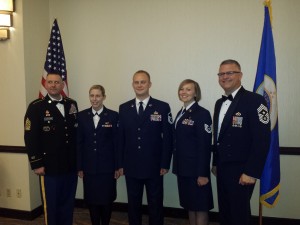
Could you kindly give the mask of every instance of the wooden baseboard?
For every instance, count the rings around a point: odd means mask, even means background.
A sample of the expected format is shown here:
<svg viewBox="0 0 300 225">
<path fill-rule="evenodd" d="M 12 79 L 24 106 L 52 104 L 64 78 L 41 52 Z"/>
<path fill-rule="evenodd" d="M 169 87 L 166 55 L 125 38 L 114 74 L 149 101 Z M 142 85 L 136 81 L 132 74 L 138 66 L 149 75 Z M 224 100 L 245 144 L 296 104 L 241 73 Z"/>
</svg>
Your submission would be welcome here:
<svg viewBox="0 0 300 225">
<path fill-rule="evenodd" d="M 23 220 L 32 220 L 40 216 L 43 212 L 42 206 L 40 206 L 35 209 L 31 211 L 16 210 L 14 209 L 0 208 L 0 216 L 5 217 Z M 300 225 L 300 219 L 274 218 L 276 217 L 263 217 L 263 225 Z M 166 217 L 177 218 L 188 218 L 188 215 L 186 211 L 180 208 L 164 207 L 164 214 Z M 128 208 L 127 203 L 117 203 L 117 202 L 113 204 L 113 211 L 126 212 Z M 219 222 L 218 212 L 209 212 L 209 217 L 211 222 Z M 87 207 L 83 199 L 76 199 L 75 203 L 75 207 L 80 208 L 85 208 Z M 258 216 L 252 216 L 252 224 L 258 224 Z M 147 206 L 143 204 L 143 213 L 147 215 Z"/>
<path fill-rule="evenodd" d="M 32 220 L 38 217 L 43 214 L 43 210 L 42 206 L 40 206 L 31 211 L 27 211 L 19 210 L 14 209 L 0 208 L 0 216 L 3 217 L 18 219 L 23 220 Z"/>
</svg>

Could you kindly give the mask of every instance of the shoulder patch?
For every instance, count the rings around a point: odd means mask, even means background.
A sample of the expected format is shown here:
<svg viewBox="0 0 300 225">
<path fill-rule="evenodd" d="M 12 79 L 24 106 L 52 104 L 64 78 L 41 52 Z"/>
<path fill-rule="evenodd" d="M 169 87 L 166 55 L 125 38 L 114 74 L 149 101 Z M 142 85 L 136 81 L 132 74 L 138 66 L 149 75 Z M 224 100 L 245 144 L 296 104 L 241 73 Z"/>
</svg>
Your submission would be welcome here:
<svg viewBox="0 0 300 225">
<path fill-rule="evenodd" d="M 170 111 L 168 114 L 168 121 L 171 125 L 173 122 L 172 115 Z"/>
<path fill-rule="evenodd" d="M 204 128 L 207 133 L 212 133 L 212 126 L 210 125 L 204 124 Z"/>
<path fill-rule="evenodd" d="M 266 106 L 262 104 L 257 108 L 257 110 L 260 123 L 261 121 L 264 124 L 268 124 L 270 119 L 269 116 L 268 110 Z"/>
</svg>

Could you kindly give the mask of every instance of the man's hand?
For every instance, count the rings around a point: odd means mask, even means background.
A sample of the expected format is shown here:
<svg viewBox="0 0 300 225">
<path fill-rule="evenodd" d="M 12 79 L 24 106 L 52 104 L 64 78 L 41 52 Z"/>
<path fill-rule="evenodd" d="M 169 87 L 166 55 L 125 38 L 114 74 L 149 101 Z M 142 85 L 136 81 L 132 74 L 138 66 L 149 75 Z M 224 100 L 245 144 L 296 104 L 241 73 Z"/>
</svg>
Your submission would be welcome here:
<svg viewBox="0 0 300 225">
<path fill-rule="evenodd" d="M 34 169 L 34 173 L 37 175 L 41 175 L 41 176 L 45 175 L 45 167 L 42 167 Z"/>
<path fill-rule="evenodd" d="M 124 171 L 123 168 L 121 168 L 118 170 L 119 176 L 123 176 L 124 175 Z"/>
<path fill-rule="evenodd" d="M 206 185 L 209 181 L 208 177 L 203 177 L 199 176 L 197 179 L 197 182 L 198 186 L 202 186 Z"/>
<path fill-rule="evenodd" d="M 78 171 L 78 177 L 83 178 L 84 176 L 84 175 L 83 171 Z"/>
<path fill-rule="evenodd" d="M 166 174 L 167 172 L 168 174 L 168 170 L 166 169 L 161 168 L 160 171 L 160 175 L 162 176 Z"/>
<path fill-rule="evenodd" d="M 251 177 L 243 173 L 240 178 L 239 180 L 239 184 L 244 185 L 251 185 L 255 184 L 256 180 L 256 178 Z"/>
<path fill-rule="evenodd" d="M 114 178 L 117 179 L 120 177 L 120 173 L 119 170 L 116 170 L 114 174 Z"/>
</svg>

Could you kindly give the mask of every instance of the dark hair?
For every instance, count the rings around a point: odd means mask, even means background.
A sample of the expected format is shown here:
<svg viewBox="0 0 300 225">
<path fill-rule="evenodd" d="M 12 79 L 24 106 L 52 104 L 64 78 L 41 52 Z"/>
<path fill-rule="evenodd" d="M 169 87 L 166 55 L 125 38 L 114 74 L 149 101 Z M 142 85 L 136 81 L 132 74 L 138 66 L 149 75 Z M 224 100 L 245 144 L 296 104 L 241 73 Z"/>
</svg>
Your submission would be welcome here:
<svg viewBox="0 0 300 225">
<path fill-rule="evenodd" d="M 105 97 L 105 90 L 103 86 L 101 85 L 95 85 L 91 86 L 91 88 L 89 90 L 89 94 L 91 91 L 91 90 L 95 89 L 100 90 L 103 96 Z"/>
<path fill-rule="evenodd" d="M 235 60 L 231 59 L 226 59 L 228 60 L 223 60 L 225 61 L 221 62 L 220 66 L 230 64 L 235 64 L 239 69 L 241 72 L 241 67 L 239 63 Z"/>
<path fill-rule="evenodd" d="M 198 102 L 200 101 L 201 97 L 201 90 L 199 84 L 195 81 L 191 79 L 186 79 L 184 80 L 180 83 L 180 84 L 178 88 L 178 97 L 180 98 L 179 96 L 179 92 L 182 87 L 186 84 L 194 84 L 195 91 L 195 95 L 196 95 L 194 98 L 195 101 Z"/>
</svg>

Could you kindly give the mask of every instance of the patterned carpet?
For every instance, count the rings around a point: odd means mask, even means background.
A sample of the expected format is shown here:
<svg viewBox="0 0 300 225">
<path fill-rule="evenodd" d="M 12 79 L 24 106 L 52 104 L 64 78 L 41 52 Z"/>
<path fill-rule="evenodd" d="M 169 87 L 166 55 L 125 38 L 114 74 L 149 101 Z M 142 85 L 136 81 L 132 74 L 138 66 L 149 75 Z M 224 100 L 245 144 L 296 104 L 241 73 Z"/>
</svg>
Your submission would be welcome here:
<svg viewBox="0 0 300 225">
<path fill-rule="evenodd" d="M 40 217 L 32 221 L 21 220 L 5 218 L 4 217 L 0 217 L 0 225 L 43 225 L 44 223 L 43 216 L 40 216 Z M 87 209 L 76 208 L 74 212 L 74 220 L 73 225 L 87 225 L 91 224 L 90 221 L 89 214 Z M 123 212 L 113 212 L 112 217 L 110 224 L 111 225 L 128 225 L 127 216 L 127 214 Z M 165 225 L 189 225 L 188 221 L 187 219 L 183 219 L 165 218 Z M 147 216 L 143 216 L 143 225 L 144 225 L 148 224 L 148 220 Z M 218 225 L 218 223 L 210 223 L 210 225 Z"/>
</svg>

